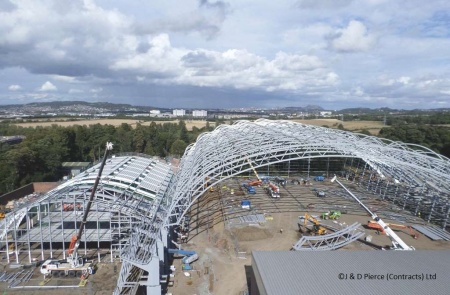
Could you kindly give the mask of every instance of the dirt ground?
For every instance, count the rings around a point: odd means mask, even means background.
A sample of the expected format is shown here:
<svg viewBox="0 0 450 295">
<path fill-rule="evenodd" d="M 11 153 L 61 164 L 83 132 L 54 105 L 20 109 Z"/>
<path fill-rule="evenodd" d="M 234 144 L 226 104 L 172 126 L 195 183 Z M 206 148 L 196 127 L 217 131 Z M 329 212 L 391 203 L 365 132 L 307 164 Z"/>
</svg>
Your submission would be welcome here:
<svg viewBox="0 0 450 295">
<path fill-rule="evenodd" d="M 371 252 L 391 244 L 387 236 L 378 234 L 373 230 L 365 227 L 370 217 L 354 200 L 343 198 L 342 191 L 334 184 L 327 182 L 315 182 L 308 186 L 288 184 L 285 188 L 280 187 L 280 199 L 272 199 L 258 186 L 255 195 L 249 195 L 239 190 L 239 184 L 245 179 L 233 179 L 213 192 L 208 192 L 191 207 L 191 228 L 187 242 L 181 245 L 184 250 L 195 250 L 199 255 L 199 259 L 191 264 L 193 270 L 183 271 L 181 257 L 175 257 L 172 263 L 176 270 L 168 280 L 174 285 L 168 287 L 167 293 L 186 295 L 192 294 L 203 295 L 244 295 L 248 288 L 248 276 L 251 265 L 251 251 L 289 251 L 302 235 L 299 229 L 299 217 L 304 216 L 306 212 L 315 217 L 327 228 L 340 228 L 358 221 L 361 225 L 359 229 L 365 233 L 364 237 L 370 235 L 373 240 L 369 243 L 363 240 L 354 242 L 335 251 L 367 250 Z M 8 288 L 8 282 L 0 282 L 0 290 L 5 294 L 67 295 L 90 294 L 100 295 L 112 293 L 116 285 L 120 264 L 108 263 L 100 263 L 97 273 L 89 277 L 88 283 L 83 287 L 77 287 L 80 279 L 64 278 L 54 278 L 45 285 L 53 289 L 16 289 Z M 358 193 L 368 207 L 379 214 L 385 222 L 410 225 L 415 224 L 427 224 L 423 220 L 411 215 L 407 212 L 400 212 L 391 204 L 384 203 L 361 189 Z M 415 240 L 408 231 L 394 229 L 400 238 L 407 244 L 418 250 L 426 249 L 433 250 L 450 250 L 450 241 L 434 241 L 421 234 Z M 340 209 L 343 213 L 339 220 L 320 220 L 321 214 L 332 208 Z M 263 220 L 246 223 L 235 222 L 242 216 L 248 217 L 252 214 L 264 215 Z M 33 277 L 25 286 L 38 286 L 43 278 L 36 267 Z M 250 211 L 241 208 L 240 202 L 243 198 L 251 201 L 252 207 Z M 385 218 L 382 213 L 390 210 L 403 217 L 395 219 Z M 319 198 L 314 193 L 316 189 L 326 191 L 326 198 Z M 13 272 L 17 271 L 4 265 L 4 271 Z M 346 184 L 349 189 L 356 190 L 356 185 Z M 71 288 L 60 288 L 63 286 L 76 286 Z"/>
<path fill-rule="evenodd" d="M 117 283 L 117 277 L 120 270 L 120 263 L 102 263 L 97 264 L 97 271 L 94 275 L 90 275 L 85 286 L 79 287 L 80 279 L 67 277 L 63 278 L 51 278 L 47 283 L 42 286 L 44 279 L 38 268 L 34 268 L 33 274 L 30 280 L 24 284 L 20 284 L 13 288 L 9 287 L 10 282 L 0 282 L 0 291 L 2 291 L 4 295 L 9 294 L 43 295 L 111 295 Z M 9 273 L 16 273 L 21 270 L 11 268 L 3 263 L 0 268 L 0 273 L 6 272 Z"/>
<path fill-rule="evenodd" d="M 357 222 L 361 223 L 360 230 L 364 231 L 364 237 L 370 235 L 373 241 L 369 243 L 363 240 L 354 242 L 336 251 L 360 250 L 375 251 L 391 244 L 390 240 L 387 236 L 378 234 L 373 230 L 364 226 L 371 218 L 366 212 L 359 210 L 349 211 L 338 220 L 321 220 L 320 215 L 325 211 L 319 207 L 321 200 L 310 193 L 311 187 L 295 188 L 288 185 L 285 190 L 281 189 L 281 199 L 274 201 L 264 194 L 261 188 L 257 188 L 257 195 L 247 196 L 257 208 L 257 213 L 265 214 L 265 222 L 257 223 L 247 226 L 227 228 L 225 222 L 219 222 L 212 227 L 204 229 L 197 234 L 196 230 L 192 230 L 189 242 L 183 245 L 183 248 L 198 251 L 200 259 L 192 264 L 194 271 L 181 271 L 182 264 L 180 259 L 176 259 L 173 264 L 177 269 L 173 278 L 173 287 L 168 287 L 168 292 L 172 294 L 207 294 L 226 295 L 230 294 L 241 295 L 247 290 L 248 278 L 248 271 L 251 265 L 251 251 L 289 251 L 302 235 L 299 229 L 298 219 L 307 212 L 318 219 L 324 226 L 338 228 Z M 405 243 L 417 249 L 450 250 L 450 241 L 434 241 L 419 233 L 419 239 L 414 239 L 407 230 L 394 230 Z M 239 197 L 220 192 L 222 199 L 233 198 L 230 202 L 222 202 L 228 205 L 236 202 Z M 317 209 L 303 209 L 304 204 L 310 204 L 314 200 Z M 421 221 L 412 216 L 408 216 L 408 220 L 421 224 Z M 339 203 L 331 197 L 324 204 L 330 203 L 337 204 Z M 398 224 L 400 220 L 393 220 L 385 218 L 384 221 Z M 370 207 L 375 209 L 376 202 L 370 200 Z M 339 206 L 345 207 L 345 203 L 341 202 Z M 273 204 L 264 208 L 264 204 Z M 228 188 L 233 186 L 228 184 Z"/>
</svg>

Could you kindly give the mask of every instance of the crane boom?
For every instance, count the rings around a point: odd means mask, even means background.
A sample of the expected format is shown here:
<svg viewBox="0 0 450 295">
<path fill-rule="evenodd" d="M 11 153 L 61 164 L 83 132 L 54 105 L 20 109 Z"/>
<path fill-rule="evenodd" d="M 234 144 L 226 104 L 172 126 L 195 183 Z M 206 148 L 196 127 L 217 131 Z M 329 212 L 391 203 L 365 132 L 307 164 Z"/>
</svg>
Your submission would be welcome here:
<svg viewBox="0 0 450 295">
<path fill-rule="evenodd" d="M 248 158 L 247 159 L 247 160 L 249 164 L 252 169 L 258 180 L 259 181 L 262 183 L 262 181 L 253 165 L 252 164 L 251 160 Z"/>
<path fill-rule="evenodd" d="M 107 142 L 106 145 L 104 156 L 101 163 L 94 185 L 92 189 L 91 194 L 85 209 L 80 227 L 76 236 L 73 236 L 70 244 L 68 249 L 69 259 L 73 265 L 80 264 L 77 255 L 77 251 L 79 247 L 80 241 L 87 221 L 87 217 L 90 211 L 100 179 L 109 153 L 113 149 L 113 145 L 111 142 Z"/>
<path fill-rule="evenodd" d="M 384 231 L 388 237 L 390 237 L 393 242 L 394 248 L 399 249 L 395 247 L 397 243 L 400 246 L 401 250 L 415 250 L 414 248 L 409 246 L 390 228 L 389 227 L 381 218 L 374 213 L 366 206 L 349 190 L 338 180 L 337 181 L 337 176 L 335 176 L 331 179 L 331 183 L 335 181 L 351 196 L 371 215 L 372 219 L 376 221 L 381 227 Z"/>
</svg>

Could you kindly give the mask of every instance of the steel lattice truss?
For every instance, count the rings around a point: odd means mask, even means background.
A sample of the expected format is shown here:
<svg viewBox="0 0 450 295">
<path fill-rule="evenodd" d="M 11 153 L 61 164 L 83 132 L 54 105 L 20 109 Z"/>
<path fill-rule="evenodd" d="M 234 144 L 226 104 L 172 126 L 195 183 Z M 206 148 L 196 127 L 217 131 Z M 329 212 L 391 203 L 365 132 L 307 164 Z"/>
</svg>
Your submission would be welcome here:
<svg viewBox="0 0 450 295">
<path fill-rule="evenodd" d="M 355 223 L 336 232 L 330 234 L 319 236 L 303 236 L 293 245 L 292 249 L 298 251 L 324 251 L 335 250 L 340 248 L 355 241 L 364 236 L 364 232 L 359 229 L 361 225 L 360 223 Z"/>
<path fill-rule="evenodd" d="M 134 155 L 130 156 L 116 156 L 107 160 L 95 197 L 81 241 L 86 255 L 86 243 L 94 243 L 109 242 L 111 247 L 111 258 L 120 256 L 124 259 L 116 292 L 126 292 L 136 290 L 143 270 L 132 263 L 147 261 L 153 256 L 158 256 L 154 252 L 153 241 L 161 238 L 154 233 L 159 233 L 162 226 L 162 220 L 158 218 L 158 211 L 173 174 L 170 166 L 144 155 Z M 30 263 L 36 254 L 32 254 L 34 244 L 39 242 L 41 259 L 46 259 L 48 254 L 53 257 L 52 243 L 60 243 L 65 257 L 65 245 L 75 233 L 82 218 L 82 214 L 91 193 L 93 185 L 98 174 L 99 164 L 64 183 L 35 201 L 28 203 L 8 214 L 0 223 L 0 247 L 9 259 L 9 253 L 16 253 L 17 262 L 20 262 L 16 250 L 20 248 L 22 253 L 28 251 Z M 44 249 L 43 242 L 50 244 L 50 249 Z M 9 249 L 13 243 L 15 248 Z"/>
<path fill-rule="evenodd" d="M 201 134 L 195 143 L 187 147 L 175 178 L 169 166 L 144 156 L 123 156 L 110 158 L 105 167 L 93 207 L 93 217 L 98 223 L 109 219 L 110 227 L 102 233 L 98 227 L 91 229 L 87 228 L 84 240 L 88 241 L 91 237 L 98 241 L 103 238 L 116 245 L 123 261 L 115 294 L 132 294 L 137 290 L 143 271 L 155 272 L 154 278 L 148 277 L 147 287 L 158 291 L 160 261 L 163 257 L 163 241 L 170 226 L 179 224 L 193 202 L 211 187 L 226 179 L 252 170 L 249 161 L 257 168 L 279 163 L 304 159 L 331 158 L 359 159 L 364 165 L 363 173 L 378 174 L 375 188 L 381 192 L 380 179 L 385 182 L 384 194 L 389 201 L 389 195 L 397 195 L 402 191 L 406 197 L 410 190 L 424 192 L 433 190 L 432 201 L 419 199 L 429 207 L 429 221 L 435 208 L 439 207 L 446 226 L 450 210 L 450 160 L 426 148 L 389 141 L 383 141 L 375 137 L 286 121 L 258 120 L 254 122 L 239 121 L 231 125 L 219 125 L 213 132 Z M 76 229 L 64 228 L 64 220 L 78 221 L 81 217 L 74 212 L 66 212 L 63 206 L 72 203 L 74 208 L 83 207 L 90 194 L 98 169 L 97 165 L 30 204 L 26 204 L 8 215 L 0 224 L 0 246 L 8 252 L 10 241 L 15 240 L 14 252 L 25 244 L 31 260 L 31 244 L 35 238 L 48 243 L 45 229 L 36 234 L 36 222 L 44 229 L 43 220 L 62 224 L 59 233 L 49 237 L 55 242 L 68 240 Z M 375 186 L 370 177 L 366 188 Z M 55 228 L 48 228 L 48 232 L 54 232 Z M 403 207 L 408 204 L 405 196 Z M 129 226 L 120 228 L 126 222 Z"/>
<path fill-rule="evenodd" d="M 329 158 L 351 158 L 360 159 L 366 163 L 367 168 L 377 172 L 379 176 L 393 183 L 400 184 L 410 187 L 432 188 L 440 196 L 438 201 L 448 206 L 447 215 L 449 211 L 448 199 L 450 190 L 450 163 L 449 159 L 421 146 L 407 144 L 380 139 L 375 137 L 338 130 L 302 124 L 290 121 L 273 121 L 261 119 L 254 122 L 244 121 L 239 121 L 231 125 L 220 125 L 213 132 L 201 134 L 195 144 L 190 145 L 186 150 L 181 162 L 179 171 L 168 195 L 171 199 L 165 221 L 165 225 L 179 224 L 182 218 L 194 201 L 210 187 L 225 179 L 251 170 L 247 158 L 251 161 L 256 168 L 272 164 L 300 159 Z"/>
</svg>

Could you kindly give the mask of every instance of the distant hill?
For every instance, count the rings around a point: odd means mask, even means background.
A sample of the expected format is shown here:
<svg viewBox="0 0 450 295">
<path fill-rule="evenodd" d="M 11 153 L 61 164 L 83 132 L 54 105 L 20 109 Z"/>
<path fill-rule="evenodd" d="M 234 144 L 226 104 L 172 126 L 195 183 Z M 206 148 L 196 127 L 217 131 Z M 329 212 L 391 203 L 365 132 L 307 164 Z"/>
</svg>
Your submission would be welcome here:
<svg viewBox="0 0 450 295">
<path fill-rule="evenodd" d="M 398 112 L 399 110 L 387 108 L 378 108 L 374 109 L 368 108 L 345 108 L 347 109 L 342 109 L 338 111 L 341 114 L 381 114 L 394 112 Z"/>
<path fill-rule="evenodd" d="M 300 112 L 309 112 L 320 111 L 324 111 L 324 110 L 321 106 L 313 105 L 308 105 L 305 107 L 286 107 L 281 110 Z"/>
</svg>

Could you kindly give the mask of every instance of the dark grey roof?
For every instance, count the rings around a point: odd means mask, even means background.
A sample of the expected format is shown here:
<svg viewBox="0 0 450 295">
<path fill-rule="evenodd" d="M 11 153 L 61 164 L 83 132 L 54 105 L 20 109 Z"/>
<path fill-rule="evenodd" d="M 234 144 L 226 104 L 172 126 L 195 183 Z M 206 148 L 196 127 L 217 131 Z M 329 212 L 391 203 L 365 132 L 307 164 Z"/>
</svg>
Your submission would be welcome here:
<svg viewBox="0 0 450 295">
<path fill-rule="evenodd" d="M 264 252 L 256 251 L 252 253 L 252 267 L 254 271 L 256 280 L 262 282 L 262 286 L 258 285 L 261 294 L 277 295 L 318 294 L 378 294 L 450 294 L 450 251 L 430 251 L 426 250 L 410 251 L 319 251 L 315 252 L 287 251 L 270 251 Z M 393 275 L 421 275 L 414 278 L 404 277 L 400 279 L 394 279 Z M 381 275 L 385 277 L 376 279 L 370 279 L 364 274 Z M 436 279 L 427 279 L 426 275 L 433 275 L 436 274 Z M 347 275 L 347 279 L 340 279 L 340 274 Z M 352 273 L 355 279 L 349 279 Z"/>
<path fill-rule="evenodd" d="M 87 167 L 92 163 L 90 162 L 63 162 L 62 165 L 64 167 Z"/>
</svg>

